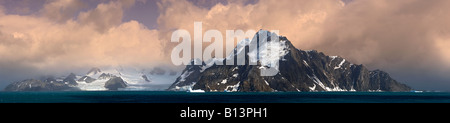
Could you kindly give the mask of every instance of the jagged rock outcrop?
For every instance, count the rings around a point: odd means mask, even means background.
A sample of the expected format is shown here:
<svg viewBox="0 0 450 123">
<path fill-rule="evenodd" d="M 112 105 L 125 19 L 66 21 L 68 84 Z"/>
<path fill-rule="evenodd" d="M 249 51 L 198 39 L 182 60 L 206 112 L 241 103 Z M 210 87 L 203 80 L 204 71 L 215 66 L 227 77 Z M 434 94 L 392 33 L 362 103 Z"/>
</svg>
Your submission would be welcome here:
<svg viewBox="0 0 450 123">
<path fill-rule="evenodd" d="M 98 78 L 99 80 L 110 79 L 116 77 L 115 75 L 108 73 L 102 73 Z"/>
<path fill-rule="evenodd" d="M 123 88 L 127 87 L 127 85 L 124 80 L 120 77 L 114 77 L 112 78 L 106 82 L 104 87 L 108 89 L 109 90 L 118 90 L 119 88 Z"/>
<path fill-rule="evenodd" d="M 75 86 L 79 84 L 76 82 L 77 77 L 76 76 L 74 73 L 70 73 L 66 78 L 64 78 L 63 82 L 73 86 Z"/>
<path fill-rule="evenodd" d="M 175 83 L 172 84 L 169 88 L 169 90 L 189 90 L 190 87 L 191 89 L 194 84 L 199 81 L 200 77 L 201 77 L 202 69 L 201 67 L 205 65 L 203 61 L 202 64 L 204 65 L 189 65 L 183 70 L 181 75 L 176 79 Z M 196 62 L 202 62 L 197 60 L 193 60 L 192 59 L 191 64 L 193 64 Z"/>
<path fill-rule="evenodd" d="M 79 79 L 77 80 L 81 82 L 91 83 L 97 80 L 89 76 L 84 76 Z"/>
</svg>

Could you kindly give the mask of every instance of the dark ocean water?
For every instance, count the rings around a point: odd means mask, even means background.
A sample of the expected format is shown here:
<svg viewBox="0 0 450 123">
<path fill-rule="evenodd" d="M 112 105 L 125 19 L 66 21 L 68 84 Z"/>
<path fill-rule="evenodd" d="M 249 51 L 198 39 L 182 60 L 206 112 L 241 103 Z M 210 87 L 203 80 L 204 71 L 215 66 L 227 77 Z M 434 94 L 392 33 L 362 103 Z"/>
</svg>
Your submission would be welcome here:
<svg viewBox="0 0 450 123">
<path fill-rule="evenodd" d="M 0 92 L 0 103 L 450 103 L 450 92 L 425 92 L 421 93 L 407 92 L 274 92 L 270 93 L 266 92 L 257 92 L 247 93 L 241 92 L 231 93 L 221 92 L 199 93 L 178 92 L 160 91 L 80 91 L 76 92 Z"/>
</svg>

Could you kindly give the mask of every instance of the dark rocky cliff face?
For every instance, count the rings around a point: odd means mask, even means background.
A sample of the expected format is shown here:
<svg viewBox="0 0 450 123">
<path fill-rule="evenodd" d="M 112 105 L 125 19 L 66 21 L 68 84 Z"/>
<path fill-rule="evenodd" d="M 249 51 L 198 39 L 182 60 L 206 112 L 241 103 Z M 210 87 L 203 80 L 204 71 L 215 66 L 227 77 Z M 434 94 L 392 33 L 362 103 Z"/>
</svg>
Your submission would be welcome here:
<svg viewBox="0 0 450 123">
<path fill-rule="evenodd" d="M 119 88 L 123 88 L 127 87 L 127 85 L 124 80 L 120 77 L 114 77 L 110 79 L 106 82 L 104 87 L 108 89 L 109 90 L 118 90 Z"/>
<path fill-rule="evenodd" d="M 245 51 L 237 53 L 237 47 L 235 50 L 234 59 L 241 53 L 245 53 L 246 65 L 216 65 L 214 64 L 209 66 L 204 63 L 203 65 L 188 65 L 181 75 L 168 90 L 183 91 L 191 88 L 194 90 L 199 89 L 207 91 L 230 91 L 253 92 L 292 91 L 301 91 L 305 92 L 314 91 L 410 91 L 412 88 L 398 82 L 392 78 L 385 72 L 378 70 L 370 71 L 362 65 L 356 65 L 338 56 L 328 56 L 323 53 L 314 50 L 308 51 L 300 50 L 294 47 L 286 37 L 278 37 L 285 53 L 279 61 L 279 73 L 274 76 L 260 76 L 260 72 L 265 66 L 261 65 L 261 61 L 258 61 L 258 65 L 248 65 L 249 54 L 249 46 L 245 46 Z M 250 41 L 269 40 L 270 36 L 266 39 L 261 39 L 256 36 Z M 224 64 L 227 59 L 223 60 Z"/>
<path fill-rule="evenodd" d="M 192 85 L 196 85 L 194 84 L 199 81 L 201 73 L 202 73 L 202 69 L 201 67 L 205 65 L 203 61 L 202 64 L 204 65 L 189 65 L 183 70 L 181 75 L 176 80 L 169 88 L 173 90 L 190 90 L 187 88 L 191 88 Z M 191 64 L 194 64 L 194 62 L 202 62 L 200 61 L 193 60 L 192 59 Z"/>
<path fill-rule="evenodd" d="M 76 75 L 74 73 L 70 73 L 66 78 L 64 78 L 63 82 L 73 86 L 79 85 L 78 84 L 76 81 Z"/>
</svg>

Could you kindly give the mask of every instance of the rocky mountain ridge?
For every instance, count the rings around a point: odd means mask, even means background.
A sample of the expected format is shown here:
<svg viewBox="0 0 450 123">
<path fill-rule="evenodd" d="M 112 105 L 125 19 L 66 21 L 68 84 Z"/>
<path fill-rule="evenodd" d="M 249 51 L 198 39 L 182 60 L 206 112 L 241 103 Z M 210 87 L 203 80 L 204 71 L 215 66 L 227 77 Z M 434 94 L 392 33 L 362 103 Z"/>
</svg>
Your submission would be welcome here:
<svg viewBox="0 0 450 123">
<path fill-rule="evenodd" d="M 356 65 L 341 57 L 337 56 L 328 56 L 321 52 L 314 50 L 305 51 L 295 48 L 289 40 L 285 37 L 276 35 L 270 32 L 261 30 L 250 40 L 249 39 L 241 41 L 230 56 L 225 59 L 215 59 L 204 62 L 197 59 L 191 62 L 203 62 L 203 65 L 187 65 L 175 82 L 170 86 L 168 90 L 176 91 L 197 90 L 225 92 L 233 91 L 246 92 L 262 92 L 291 91 L 308 92 L 315 91 L 409 91 L 412 89 L 404 84 L 398 82 L 389 76 L 386 72 L 379 70 L 370 71 L 363 65 Z M 261 70 L 267 68 L 269 64 L 263 64 L 267 61 L 262 61 L 258 59 L 257 65 L 250 65 L 248 61 L 253 59 L 263 53 L 261 51 L 257 51 L 258 54 L 254 55 L 255 51 L 250 51 L 249 44 L 252 42 L 264 43 L 264 39 L 269 43 L 279 43 L 278 47 L 271 49 L 282 49 L 278 57 L 280 57 L 278 68 L 279 72 L 274 76 L 260 76 Z M 246 65 L 215 65 L 212 61 L 220 60 L 225 63 L 228 60 L 234 60 L 239 56 L 245 56 Z M 278 42 L 271 41 L 271 38 L 279 38 Z M 260 37 L 260 33 L 267 34 Z"/>
</svg>

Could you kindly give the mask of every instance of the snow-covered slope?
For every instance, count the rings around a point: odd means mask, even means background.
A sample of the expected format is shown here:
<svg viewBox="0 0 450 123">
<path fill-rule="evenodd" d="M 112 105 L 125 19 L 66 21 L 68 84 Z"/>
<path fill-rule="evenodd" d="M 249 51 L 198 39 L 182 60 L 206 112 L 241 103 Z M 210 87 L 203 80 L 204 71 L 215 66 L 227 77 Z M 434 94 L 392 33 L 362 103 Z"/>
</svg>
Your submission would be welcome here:
<svg viewBox="0 0 450 123">
<path fill-rule="evenodd" d="M 118 89 L 121 90 L 165 90 L 171 84 L 168 82 L 173 82 L 179 74 L 173 71 L 169 72 L 159 72 L 157 75 L 152 72 L 156 69 L 160 70 L 164 68 L 145 69 L 132 67 L 122 67 L 108 67 L 100 69 L 101 68 L 94 68 L 85 75 L 81 76 L 77 76 L 77 80 L 83 76 L 87 76 L 96 79 L 95 81 L 89 83 L 84 81 L 77 81 L 78 85 L 76 86 L 82 90 L 91 91 L 95 91 L 108 90 L 104 86 L 106 82 L 113 77 L 121 77 L 125 81 L 128 86 L 125 88 Z M 92 72 L 93 69 L 96 72 Z"/>
</svg>

